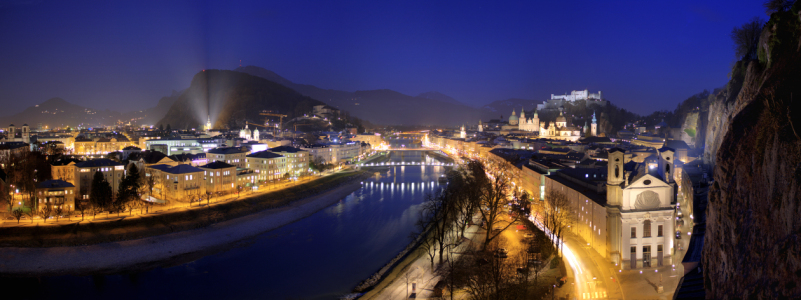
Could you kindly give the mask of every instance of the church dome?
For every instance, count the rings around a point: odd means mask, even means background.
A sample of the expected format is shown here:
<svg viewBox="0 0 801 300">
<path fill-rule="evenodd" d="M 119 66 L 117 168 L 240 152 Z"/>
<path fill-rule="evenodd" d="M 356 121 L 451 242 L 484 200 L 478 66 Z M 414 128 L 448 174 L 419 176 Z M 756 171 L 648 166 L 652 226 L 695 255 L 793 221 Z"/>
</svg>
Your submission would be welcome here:
<svg viewBox="0 0 801 300">
<path fill-rule="evenodd" d="M 509 125 L 517 125 L 519 121 L 519 119 L 514 110 L 513 111 L 510 117 L 509 118 Z"/>
<path fill-rule="evenodd" d="M 560 113 L 559 117 L 556 118 L 556 122 L 560 123 L 562 122 L 566 123 L 566 119 L 561 112 Z"/>
</svg>

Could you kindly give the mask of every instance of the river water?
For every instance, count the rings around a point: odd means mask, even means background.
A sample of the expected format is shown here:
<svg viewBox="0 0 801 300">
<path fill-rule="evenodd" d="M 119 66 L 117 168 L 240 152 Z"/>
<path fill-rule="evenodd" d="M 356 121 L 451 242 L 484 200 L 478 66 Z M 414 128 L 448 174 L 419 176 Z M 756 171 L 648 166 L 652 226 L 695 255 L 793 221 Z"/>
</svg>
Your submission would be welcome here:
<svg viewBox="0 0 801 300">
<path fill-rule="evenodd" d="M 122 274 L 86 276 L 63 276 L 39 278 L 0 278 L 0 287 L 5 295 L 25 295 L 20 298 L 13 297 L 9 299 L 210 299 L 333 299 L 348 293 L 361 281 L 370 276 L 400 252 L 410 241 L 410 235 L 420 214 L 419 209 L 426 193 L 436 192 L 440 187 L 437 179 L 449 168 L 438 166 L 392 166 L 369 169 L 373 176 L 363 181 L 362 187 L 336 203 L 306 218 L 220 250 L 179 261 L 163 262 L 146 270 Z M 391 153 L 390 162 L 433 162 L 433 158 L 422 152 Z"/>
</svg>

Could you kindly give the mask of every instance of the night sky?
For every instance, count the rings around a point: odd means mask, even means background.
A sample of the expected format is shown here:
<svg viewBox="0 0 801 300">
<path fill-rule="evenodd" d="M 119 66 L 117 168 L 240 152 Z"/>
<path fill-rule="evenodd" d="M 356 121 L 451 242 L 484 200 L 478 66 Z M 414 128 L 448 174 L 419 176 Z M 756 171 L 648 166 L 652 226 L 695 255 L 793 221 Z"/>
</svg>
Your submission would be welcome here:
<svg viewBox="0 0 801 300">
<path fill-rule="evenodd" d="M 767 20 L 760 1 L 524 1 L 504 3 L 456 1 L 449 3 L 438 1 L 311 1 L 221 1 L 151 2 L 89 1 L 66 4 L 61 1 L 0 1 L 0 115 L 12 114 L 56 96 L 91 108 L 130 111 L 154 106 L 161 97 L 187 87 L 193 75 L 203 69 L 234 69 L 241 63 L 267 68 L 295 82 L 348 91 L 388 88 L 412 95 L 436 90 L 474 107 L 505 98 L 548 99 L 550 94 L 582 89 L 601 90 L 606 98 L 641 115 L 660 109 L 674 109 L 679 102 L 698 92 L 724 86 L 734 58 L 730 30 L 757 15 Z"/>
</svg>

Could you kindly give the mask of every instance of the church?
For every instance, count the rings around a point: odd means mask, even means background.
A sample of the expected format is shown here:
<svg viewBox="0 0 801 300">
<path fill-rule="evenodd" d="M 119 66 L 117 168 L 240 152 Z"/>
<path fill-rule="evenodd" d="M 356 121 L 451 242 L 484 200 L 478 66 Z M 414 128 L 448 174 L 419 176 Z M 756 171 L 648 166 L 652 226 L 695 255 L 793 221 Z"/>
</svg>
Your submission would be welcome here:
<svg viewBox="0 0 801 300">
<path fill-rule="evenodd" d="M 663 146 L 656 154 L 648 157 L 641 163 L 631 162 L 631 154 L 626 154 L 624 150 L 616 148 L 609 151 L 608 161 L 606 199 L 608 242 L 608 258 L 622 269 L 635 269 L 648 268 L 672 264 L 671 256 L 674 246 L 674 207 L 675 183 L 673 178 L 675 150 Z"/>
<path fill-rule="evenodd" d="M 526 118 L 525 111 L 521 110 L 519 118 L 514 109 L 508 120 L 508 124 L 501 127 L 501 134 L 519 133 L 532 134 L 539 138 L 562 140 L 575 142 L 581 138 L 581 129 L 572 125 L 568 125 L 566 118 L 561 111 L 559 116 L 555 120 L 546 124 L 540 120 L 536 109 L 532 118 Z M 595 116 L 593 113 L 593 135 L 595 135 L 594 129 L 597 128 Z"/>
</svg>

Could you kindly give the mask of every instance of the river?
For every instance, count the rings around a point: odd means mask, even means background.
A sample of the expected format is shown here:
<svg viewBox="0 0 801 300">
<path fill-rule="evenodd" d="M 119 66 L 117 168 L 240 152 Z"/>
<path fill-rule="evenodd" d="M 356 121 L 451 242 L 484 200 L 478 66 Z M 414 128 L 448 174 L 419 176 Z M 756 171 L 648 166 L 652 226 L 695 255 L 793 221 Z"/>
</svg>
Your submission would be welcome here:
<svg viewBox="0 0 801 300">
<path fill-rule="evenodd" d="M 419 216 L 419 207 L 426 194 L 441 188 L 437 179 L 449 168 L 438 166 L 393 166 L 369 169 L 375 175 L 363 181 L 362 187 L 338 202 L 306 218 L 233 245 L 228 248 L 191 260 L 159 262 L 159 266 L 147 270 L 122 274 L 83 276 L 64 276 L 37 278 L 0 278 L 0 286 L 6 295 L 22 295 L 26 298 L 41 299 L 241 299 L 333 299 L 348 293 L 361 281 L 370 276 L 390 260 L 410 242 L 410 235 Z M 390 162 L 430 162 L 435 159 L 419 151 L 409 152 L 392 152 Z"/>
</svg>

